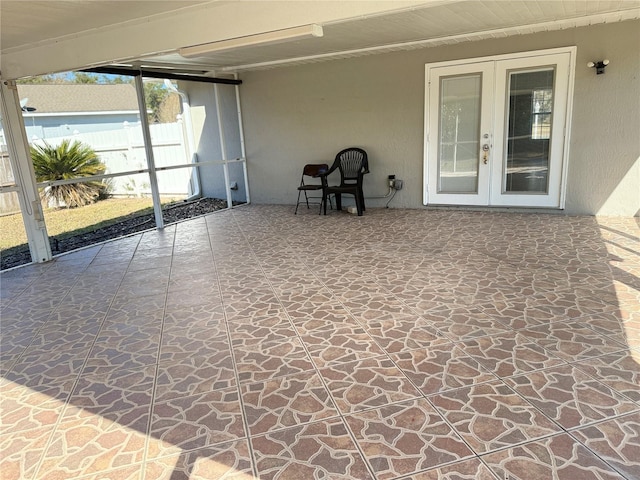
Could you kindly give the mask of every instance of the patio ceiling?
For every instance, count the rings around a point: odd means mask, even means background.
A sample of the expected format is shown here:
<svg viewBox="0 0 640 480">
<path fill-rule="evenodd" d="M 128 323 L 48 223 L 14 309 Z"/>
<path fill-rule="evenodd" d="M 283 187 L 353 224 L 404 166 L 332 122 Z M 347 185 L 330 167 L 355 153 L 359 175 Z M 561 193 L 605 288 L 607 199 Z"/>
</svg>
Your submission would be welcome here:
<svg viewBox="0 0 640 480">
<path fill-rule="evenodd" d="M 232 72 L 412 48 L 513 35 L 640 18 L 640 0 L 591 1 L 553 1 L 449 0 L 378 2 L 298 2 L 146 1 L 29 1 L 3 0 L 1 4 L 3 72 L 6 78 L 88 67 L 111 65 L 139 66 L 207 73 Z M 180 55 L 179 50 L 189 46 L 290 28 L 314 23 L 322 27 L 324 36 L 269 45 L 256 45 L 189 58 Z M 48 71 L 35 71 L 37 65 L 48 65 Z M 131 38 L 127 46 L 120 37 Z M 58 55 L 59 61 L 50 60 Z"/>
<path fill-rule="evenodd" d="M 70 35 L 77 35 L 94 29 L 117 25 L 133 19 L 149 17 L 186 8 L 207 2 L 207 0 L 149 1 L 116 1 L 112 0 L 90 1 L 66 0 L 3 0 L 0 6 L 2 29 L 2 50 L 11 49 L 48 41 Z"/>
<path fill-rule="evenodd" d="M 198 58 L 186 59 L 175 53 L 147 58 L 141 61 L 150 65 L 173 64 L 201 68 L 214 68 L 220 71 L 237 71 L 270 68 L 277 65 L 306 63 L 329 59 L 454 43 L 483 38 L 492 38 L 579 26 L 638 17 L 640 2 L 618 1 L 609 2 L 561 1 L 488 1 L 469 0 L 465 1 L 432 2 L 422 7 L 353 19 L 342 20 L 322 25 L 324 36 L 271 45 L 246 47 L 226 52 L 205 54 Z"/>
</svg>

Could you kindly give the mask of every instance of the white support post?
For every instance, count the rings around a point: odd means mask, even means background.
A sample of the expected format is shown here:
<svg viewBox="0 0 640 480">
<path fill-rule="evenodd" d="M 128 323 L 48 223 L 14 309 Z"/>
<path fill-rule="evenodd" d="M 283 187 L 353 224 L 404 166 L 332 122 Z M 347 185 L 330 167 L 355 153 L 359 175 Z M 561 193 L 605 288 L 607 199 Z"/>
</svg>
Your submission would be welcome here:
<svg viewBox="0 0 640 480">
<path fill-rule="evenodd" d="M 43 210 L 36 182 L 35 175 L 21 112 L 21 108 L 16 85 L 14 81 L 0 80 L 1 108 L 4 131 L 9 153 L 10 162 L 18 189 L 18 196 L 32 260 L 36 262 L 45 262 L 53 259 L 43 214 Z"/>
<path fill-rule="evenodd" d="M 147 114 L 146 104 L 144 94 L 143 80 L 141 75 L 137 75 L 135 78 L 136 91 L 138 99 L 142 131 L 149 174 L 156 226 L 159 229 L 163 229 L 164 227 L 159 188 L 156 172 L 151 138 Z"/>
<path fill-rule="evenodd" d="M 233 204 L 231 190 L 230 185 L 230 181 L 229 168 L 228 163 L 225 162 L 223 165 L 223 170 L 225 182 L 225 186 L 227 202 L 227 208 L 232 208 Z"/>
<path fill-rule="evenodd" d="M 231 209 L 233 205 L 230 184 L 229 168 L 227 163 L 228 159 L 226 145 L 226 141 L 224 135 L 223 122 L 220 104 L 220 99 L 218 83 L 217 82 L 214 86 L 214 92 L 216 104 L 216 109 L 219 133 L 220 142 L 223 165 L 224 178 L 227 201 L 227 207 Z"/>
<path fill-rule="evenodd" d="M 250 194 L 248 176 L 247 160 L 246 155 L 245 143 L 243 126 L 241 105 L 240 98 L 240 92 L 239 85 L 235 85 L 236 104 L 237 108 L 238 124 L 240 139 L 241 151 L 241 155 L 243 159 L 243 171 L 245 187 L 246 203 L 249 204 L 250 202 Z M 238 80 L 238 74 L 234 72 L 234 79 Z"/>
</svg>

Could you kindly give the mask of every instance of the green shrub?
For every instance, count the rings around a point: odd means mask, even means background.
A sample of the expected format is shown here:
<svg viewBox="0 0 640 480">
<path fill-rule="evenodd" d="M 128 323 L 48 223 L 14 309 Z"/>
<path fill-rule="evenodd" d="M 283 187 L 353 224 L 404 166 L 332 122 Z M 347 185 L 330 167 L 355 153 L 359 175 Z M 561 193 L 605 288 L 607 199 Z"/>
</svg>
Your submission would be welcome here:
<svg viewBox="0 0 640 480">
<path fill-rule="evenodd" d="M 91 147 L 80 142 L 66 139 L 57 146 L 52 146 L 45 142 L 44 145 L 32 145 L 30 151 L 37 181 L 40 182 L 71 179 L 103 174 L 106 168 L 100 161 L 96 153 Z M 103 182 L 97 181 L 58 185 L 45 188 L 41 193 L 43 200 L 48 202 L 52 200 L 58 206 L 65 206 L 69 208 L 86 205 L 95 201 L 104 194 L 106 186 Z"/>
</svg>

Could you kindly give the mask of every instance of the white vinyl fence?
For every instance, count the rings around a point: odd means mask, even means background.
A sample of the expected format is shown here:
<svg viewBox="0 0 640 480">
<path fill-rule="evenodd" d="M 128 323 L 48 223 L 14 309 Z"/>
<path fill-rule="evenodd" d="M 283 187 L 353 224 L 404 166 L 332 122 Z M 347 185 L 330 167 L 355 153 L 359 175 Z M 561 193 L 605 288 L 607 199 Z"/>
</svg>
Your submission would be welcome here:
<svg viewBox="0 0 640 480">
<path fill-rule="evenodd" d="M 7 187 L 15 186 L 15 179 L 11 167 L 7 151 L 6 145 L 0 144 L 0 186 Z M 18 197 L 16 191 L 1 193 L 0 196 L 0 215 L 16 213 L 20 211 L 20 207 Z"/>
<path fill-rule="evenodd" d="M 86 133 L 77 133 L 70 136 L 31 140 L 35 144 L 57 145 L 65 139 L 81 142 L 90 146 L 97 154 L 106 167 L 107 174 L 144 170 L 148 168 L 141 128 L 139 124 L 129 124 L 125 122 L 121 129 Z M 155 124 L 150 125 L 155 164 L 156 168 L 191 163 L 182 122 Z M 192 168 L 180 168 L 158 173 L 160 196 L 184 198 L 191 195 L 198 190 L 195 183 L 197 176 Z M 146 196 L 151 195 L 148 172 L 110 178 L 111 194 L 117 196 Z M 0 215 L 19 212 L 20 208 L 15 191 L 0 195 Z M 8 157 L 4 148 L 0 158 L 0 184 L 5 185 L 14 184 Z"/>
<path fill-rule="evenodd" d="M 90 146 L 97 154 L 106 167 L 106 174 L 143 170 L 147 167 L 142 131 L 139 124 L 130 125 L 126 122 L 121 129 L 86 133 L 80 133 L 69 136 L 34 140 L 34 144 L 42 144 L 46 141 L 49 145 L 57 145 L 65 139 L 81 142 Z M 156 168 L 189 163 L 190 159 L 181 122 L 150 125 L 150 129 Z M 170 170 L 170 174 L 158 174 L 159 189 L 162 196 L 171 196 L 184 197 L 190 195 L 195 189 L 192 183 L 192 168 Z M 111 178 L 112 195 L 127 196 L 151 195 L 148 173 L 141 173 Z"/>
</svg>

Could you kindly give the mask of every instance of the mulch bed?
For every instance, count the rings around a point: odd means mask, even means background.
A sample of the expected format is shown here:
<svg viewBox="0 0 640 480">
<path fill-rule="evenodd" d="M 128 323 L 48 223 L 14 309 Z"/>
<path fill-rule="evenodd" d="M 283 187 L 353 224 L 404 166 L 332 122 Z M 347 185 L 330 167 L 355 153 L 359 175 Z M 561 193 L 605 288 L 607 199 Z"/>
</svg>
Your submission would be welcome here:
<svg viewBox="0 0 640 480">
<path fill-rule="evenodd" d="M 134 233 L 154 228 L 155 224 L 154 214 L 147 214 L 122 221 L 109 226 L 99 228 L 93 231 L 74 236 L 63 238 L 50 237 L 52 253 L 56 255 L 94 244 L 121 237 Z M 165 225 L 200 216 L 215 211 L 227 208 L 227 200 L 205 198 L 194 201 L 172 204 L 162 208 Z M 32 262 L 28 245 L 21 245 L 2 251 L 0 261 L 2 270 Z"/>
</svg>

